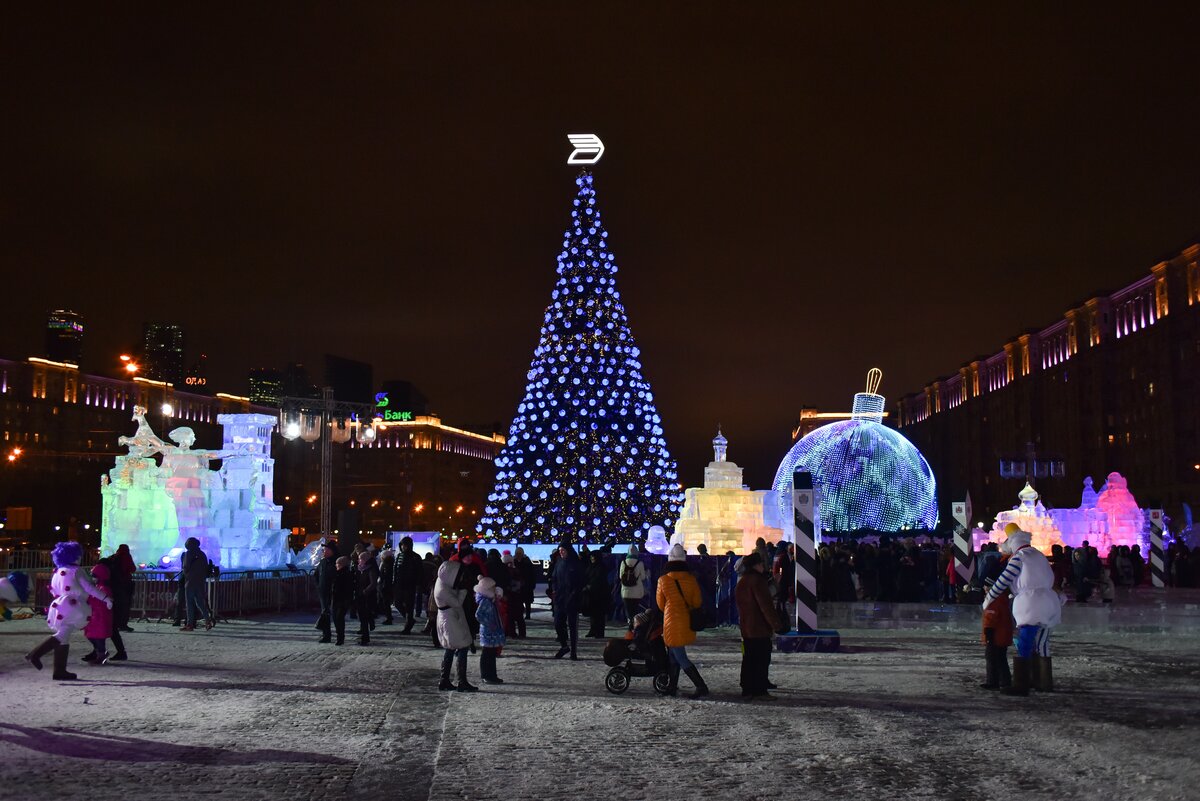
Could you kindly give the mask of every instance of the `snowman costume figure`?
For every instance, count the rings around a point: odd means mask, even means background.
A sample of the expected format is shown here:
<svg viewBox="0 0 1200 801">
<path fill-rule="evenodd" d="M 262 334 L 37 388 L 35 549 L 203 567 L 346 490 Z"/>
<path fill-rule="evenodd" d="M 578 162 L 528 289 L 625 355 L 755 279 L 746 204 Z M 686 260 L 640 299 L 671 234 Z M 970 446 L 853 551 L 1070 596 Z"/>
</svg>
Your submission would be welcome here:
<svg viewBox="0 0 1200 801">
<path fill-rule="evenodd" d="M 92 583 L 85 568 L 80 567 L 82 548 L 78 542 L 60 542 L 53 548 L 52 557 L 55 569 L 50 586 L 54 598 L 47 613 L 47 625 L 54 633 L 24 657 L 37 669 L 42 670 L 41 658 L 50 652 L 54 651 L 54 668 L 53 679 L 58 680 L 75 680 L 77 675 L 66 671 L 69 648 L 68 642 L 72 633 L 82 629 L 90 619 L 90 609 L 87 599 L 90 595 L 112 609 L 112 599 Z"/>
<path fill-rule="evenodd" d="M 999 579 L 994 582 L 983 603 L 984 610 L 1008 591 L 1013 594 L 1012 611 L 1016 632 L 1017 655 L 1013 657 L 1012 685 L 1001 692 L 1012 695 L 1027 695 L 1030 687 L 1047 692 L 1053 691 L 1049 638 L 1051 630 L 1061 622 L 1062 596 L 1053 590 L 1054 578 L 1053 570 L 1045 555 L 1031 546 L 1031 534 L 1018 528 L 1014 523 L 1006 527 L 1007 538 L 1000 546 L 1001 551 L 1011 555 Z"/>
</svg>

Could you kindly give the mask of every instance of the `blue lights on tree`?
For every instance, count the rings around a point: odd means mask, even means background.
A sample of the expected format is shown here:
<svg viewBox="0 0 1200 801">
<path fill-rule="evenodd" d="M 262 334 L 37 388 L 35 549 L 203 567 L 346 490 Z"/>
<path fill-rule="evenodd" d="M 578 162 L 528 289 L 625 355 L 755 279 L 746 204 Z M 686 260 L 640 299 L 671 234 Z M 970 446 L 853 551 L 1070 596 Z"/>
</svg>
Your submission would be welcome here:
<svg viewBox="0 0 1200 801">
<path fill-rule="evenodd" d="M 883 397 L 875 393 L 879 377 L 869 379 L 868 392 L 855 395 L 852 418 L 815 429 L 796 443 L 781 463 L 772 487 L 779 493 L 781 519 L 791 520 L 793 473 L 798 469 L 810 471 L 819 495 L 819 515 L 823 530 L 839 532 L 870 531 L 932 530 L 938 522 L 935 479 L 925 458 L 902 434 L 882 424 Z"/>
<path fill-rule="evenodd" d="M 506 445 L 496 460 L 496 482 L 477 528 L 483 540 L 510 542 L 602 541 L 614 536 L 619 542 L 633 542 L 655 524 L 670 528 L 677 518 L 681 499 L 676 464 L 668 453 L 661 423 L 615 283 L 616 266 L 596 204 L 592 175 L 585 170 L 576 180 L 578 188 L 557 266 L 558 277 L 528 374 L 526 391 L 512 423 Z"/>
</svg>

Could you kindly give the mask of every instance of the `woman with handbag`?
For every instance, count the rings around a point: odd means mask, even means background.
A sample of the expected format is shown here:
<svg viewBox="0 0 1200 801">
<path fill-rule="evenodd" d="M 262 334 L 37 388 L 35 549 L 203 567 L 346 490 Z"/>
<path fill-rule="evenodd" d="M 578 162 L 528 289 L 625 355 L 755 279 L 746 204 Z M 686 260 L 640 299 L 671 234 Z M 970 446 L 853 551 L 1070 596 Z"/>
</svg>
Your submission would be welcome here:
<svg viewBox="0 0 1200 801">
<path fill-rule="evenodd" d="M 700 698 L 709 694 L 708 688 L 695 665 L 688 658 L 685 647 L 696 640 L 693 612 L 699 613 L 701 619 L 704 614 L 701 591 L 697 581 L 690 571 L 686 561 L 686 550 L 678 543 L 671 547 L 665 569 L 657 584 L 656 601 L 664 616 L 663 631 L 663 640 L 669 654 L 669 686 L 666 694 L 673 696 L 677 694 L 678 680 L 681 668 L 695 686 L 696 690 L 691 697 Z"/>
</svg>

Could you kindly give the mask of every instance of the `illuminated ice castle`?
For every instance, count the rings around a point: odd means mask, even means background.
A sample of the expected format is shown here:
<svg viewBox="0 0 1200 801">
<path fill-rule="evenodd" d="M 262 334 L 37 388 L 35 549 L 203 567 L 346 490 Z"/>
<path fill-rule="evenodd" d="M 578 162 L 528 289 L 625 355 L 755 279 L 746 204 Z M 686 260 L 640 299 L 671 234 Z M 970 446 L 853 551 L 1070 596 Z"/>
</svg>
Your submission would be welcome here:
<svg viewBox="0 0 1200 801">
<path fill-rule="evenodd" d="M 882 378 L 882 372 L 873 368 L 868 374 L 866 391 L 855 395 L 850 419 L 819 427 L 802 438 L 793 446 L 779 467 L 773 485 L 779 497 L 781 520 L 791 520 L 792 474 L 799 469 L 810 471 L 819 496 L 819 514 L 823 530 L 836 532 L 869 531 L 892 532 L 911 529 L 930 530 L 937 524 L 936 483 L 928 463 L 919 451 L 900 433 L 882 424 L 885 400 L 877 391 Z"/>
<path fill-rule="evenodd" d="M 101 553 L 108 556 L 122 543 L 128 544 L 136 560 L 156 566 L 172 565 L 187 538 L 195 536 L 210 559 L 225 569 L 261 569 L 282 567 L 290 561 L 286 530 L 280 526 L 281 507 L 273 502 L 273 459 L 270 455 L 270 440 L 276 417 L 258 414 L 225 414 L 217 416 L 225 434 L 221 451 L 193 450 L 195 435 L 189 427 L 176 428 L 168 435 L 175 445 L 160 440 L 145 419 L 145 408 L 135 406 L 133 420 L 139 424 L 133 437 L 119 437 L 118 443 L 128 448 L 127 455 L 116 457 L 116 465 L 101 479 L 102 509 Z M 209 470 L 211 460 L 222 460 L 220 470 Z M 152 457 L 162 453 L 161 467 Z"/>
<path fill-rule="evenodd" d="M 1147 543 L 1148 516 L 1138 505 L 1121 473 L 1111 472 L 1099 493 L 1094 489 L 1092 477 L 1085 477 L 1080 506 L 1076 508 L 1045 509 L 1037 492 L 1028 482 L 1018 495 L 1019 504 L 1012 509 L 998 513 L 991 531 L 975 530 L 973 538 L 976 549 L 984 542 L 1002 542 L 1006 537 L 1004 527 L 1012 522 L 1032 534 L 1032 546 L 1048 554 L 1054 545 L 1078 547 L 1085 541 L 1096 548 L 1100 557 L 1105 559 L 1113 546 L 1126 545 L 1145 551 Z"/>
<path fill-rule="evenodd" d="M 727 459 L 728 441 L 719 430 L 714 441 L 714 460 L 704 470 L 704 488 L 688 488 L 685 492 L 683 509 L 676 527 L 676 536 L 689 553 L 697 553 L 699 544 L 704 544 L 710 553 L 719 555 L 729 551 L 746 554 L 753 549 L 758 537 L 775 543 L 784 538 L 778 518 L 777 494 L 770 490 L 751 490 L 743 487 L 743 469 Z"/>
</svg>

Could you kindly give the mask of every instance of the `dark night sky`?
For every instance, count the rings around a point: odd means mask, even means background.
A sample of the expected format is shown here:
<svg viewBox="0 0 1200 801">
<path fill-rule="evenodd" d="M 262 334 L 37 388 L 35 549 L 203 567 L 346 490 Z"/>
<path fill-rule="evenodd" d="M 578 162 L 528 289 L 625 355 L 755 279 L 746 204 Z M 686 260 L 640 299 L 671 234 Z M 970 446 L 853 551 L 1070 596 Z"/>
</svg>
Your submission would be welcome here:
<svg viewBox="0 0 1200 801">
<path fill-rule="evenodd" d="M 246 369 L 334 353 L 373 362 L 377 380 L 406 377 L 422 387 L 446 422 L 463 426 L 509 420 L 522 394 L 574 188 L 565 133 L 595 131 L 608 148 L 596 172 L 600 205 L 621 270 L 618 281 L 684 482 L 696 485 L 718 420 L 753 487 L 768 485 L 802 404 L 845 411 L 871 365 L 884 369 L 883 393 L 894 399 L 1028 328 L 1050 324 L 1073 302 L 1132 280 L 1200 235 L 1200 91 L 1195 14 L 1089 4 L 993 8 L 972 4 L 869 4 L 829 13 L 781 4 L 586 8 L 557 4 L 469 5 L 361 5 L 355 14 L 325 6 L 229 4 L 225 12 L 46 10 L 36 19 L 0 10 L 0 216 L 5 295 L 0 357 L 39 355 L 45 312 L 65 305 L 87 318 L 85 369 L 104 371 L 139 336 L 143 319 L 174 320 L 186 326 L 190 353 L 207 352 L 217 388 L 244 393 Z"/>
</svg>

